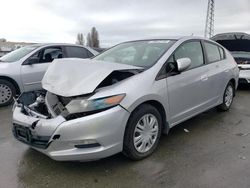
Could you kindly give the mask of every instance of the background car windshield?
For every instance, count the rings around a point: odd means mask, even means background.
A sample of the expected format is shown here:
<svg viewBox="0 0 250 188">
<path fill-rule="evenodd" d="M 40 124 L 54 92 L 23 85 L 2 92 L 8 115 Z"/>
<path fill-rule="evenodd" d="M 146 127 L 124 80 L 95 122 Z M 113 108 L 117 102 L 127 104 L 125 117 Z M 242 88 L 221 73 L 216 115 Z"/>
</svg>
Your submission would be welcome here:
<svg viewBox="0 0 250 188">
<path fill-rule="evenodd" d="M 249 58 L 250 60 L 250 52 L 232 52 L 230 53 L 234 56 L 232 57 L 239 58 L 241 57 L 242 58 Z"/>
<path fill-rule="evenodd" d="M 98 60 L 112 62 L 130 65 L 144 67 L 146 68 L 151 66 L 155 64 L 158 59 L 172 46 L 175 41 L 173 40 L 148 40 L 144 41 L 140 41 L 128 42 L 120 44 L 110 49 L 92 59 Z"/>
<path fill-rule="evenodd" d="M 14 62 L 19 60 L 23 57 L 30 53 L 31 52 L 38 47 L 36 46 L 25 46 L 27 47 L 23 47 L 11 52 L 0 58 L 0 61 L 5 62 Z"/>
<path fill-rule="evenodd" d="M 250 52 L 231 52 L 231 53 L 233 56 L 235 60 L 238 64 L 250 64 Z"/>
</svg>

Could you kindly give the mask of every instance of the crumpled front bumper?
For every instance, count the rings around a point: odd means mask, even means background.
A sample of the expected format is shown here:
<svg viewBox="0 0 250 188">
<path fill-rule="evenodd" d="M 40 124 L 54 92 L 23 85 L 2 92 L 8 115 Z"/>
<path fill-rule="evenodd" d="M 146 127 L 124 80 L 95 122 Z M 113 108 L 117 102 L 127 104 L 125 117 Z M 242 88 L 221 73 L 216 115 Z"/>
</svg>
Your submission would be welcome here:
<svg viewBox="0 0 250 188">
<path fill-rule="evenodd" d="M 98 113 L 75 119 L 68 121 L 60 115 L 55 118 L 49 119 L 42 119 L 23 114 L 21 107 L 16 106 L 13 111 L 13 134 L 18 140 L 51 157 L 52 159 L 60 161 L 84 161 L 95 160 L 113 155 L 113 154 L 121 152 L 123 147 L 123 138 L 126 125 L 130 113 L 128 112 L 120 106 L 117 106 L 107 110 Z"/>
</svg>

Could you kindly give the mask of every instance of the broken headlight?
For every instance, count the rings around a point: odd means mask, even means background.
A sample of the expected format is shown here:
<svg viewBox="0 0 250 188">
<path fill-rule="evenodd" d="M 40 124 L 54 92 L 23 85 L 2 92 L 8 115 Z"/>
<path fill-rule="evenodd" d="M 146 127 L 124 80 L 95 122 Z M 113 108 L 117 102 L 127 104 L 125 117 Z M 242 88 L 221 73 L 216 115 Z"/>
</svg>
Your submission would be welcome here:
<svg viewBox="0 0 250 188">
<path fill-rule="evenodd" d="M 122 101 L 125 96 L 125 94 L 120 94 L 118 95 L 117 95 L 101 98 L 89 100 L 87 99 L 76 99 L 72 100 L 69 104 L 66 105 L 66 108 L 69 113 L 70 114 L 86 112 L 96 111 L 106 109 L 117 105 Z"/>
</svg>

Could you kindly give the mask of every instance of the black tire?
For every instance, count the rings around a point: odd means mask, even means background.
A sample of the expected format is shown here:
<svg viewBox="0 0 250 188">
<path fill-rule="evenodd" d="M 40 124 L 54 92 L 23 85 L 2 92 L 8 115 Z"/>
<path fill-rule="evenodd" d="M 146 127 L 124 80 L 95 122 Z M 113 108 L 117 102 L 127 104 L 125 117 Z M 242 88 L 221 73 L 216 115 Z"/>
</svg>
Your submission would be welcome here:
<svg viewBox="0 0 250 188">
<path fill-rule="evenodd" d="M 162 118 L 159 112 L 156 108 L 151 105 L 147 104 L 143 104 L 133 111 L 129 119 L 126 128 L 124 137 L 123 150 L 123 154 L 133 160 L 140 160 L 147 157 L 152 154 L 155 149 L 156 149 L 160 139 L 162 130 Z M 148 114 L 152 115 L 156 118 L 158 122 L 158 133 L 155 141 L 151 148 L 147 152 L 143 153 L 138 152 L 135 147 L 134 144 L 134 132 L 137 124 L 142 117 Z"/>
<path fill-rule="evenodd" d="M 0 107 L 10 105 L 13 101 L 13 97 L 16 96 L 16 89 L 14 85 L 10 82 L 6 80 L 2 79 L 0 79 L 0 100 L 1 98 L 0 103 Z M 1 87 L 4 88 L 8 88 L 11 90 L 7 93 L 9 94 L 8 97 L 4 98 L 2 98 L 6 95 L 5 94 L 3 90 L 1 92 Z"/>
<path fill-rule="evenodd" d="M 232 82 L 229 82 L 225 89 L 223 96 L 223 103 L 218 106 L 217 107 L 218 110 L 221 111 L 228 111 L 230 108 L 233 102 L 233 100 L 235 92 L 235 88 Z M 226 92 L 229 87 L 231 87 L 233 89 L 233 93 L 232 100 L 230 104 L 231 105 L 227 105 L 226 102 Z"/>
</svg>

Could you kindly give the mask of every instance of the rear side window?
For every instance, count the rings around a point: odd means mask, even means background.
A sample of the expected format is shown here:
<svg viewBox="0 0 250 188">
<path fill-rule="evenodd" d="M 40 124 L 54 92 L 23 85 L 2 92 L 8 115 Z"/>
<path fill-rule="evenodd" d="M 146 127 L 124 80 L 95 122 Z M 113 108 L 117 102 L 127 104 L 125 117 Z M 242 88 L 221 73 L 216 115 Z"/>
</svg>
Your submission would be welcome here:
<svg viewBox="0 0 250 188">
<path fill-rule="evenodd" d="M 65 48 L 67 53 L 67 57 L 72 58 L 89 58 L 88 52 L 85 48 L 77 47 L 70 46 L 66 46 Z"/>
<path fill-rule="evenodd" d="M 221 55 L 219 49 L 220 48 L 216 45 L 211 43 L 205 42 L 204 43 L 206 52 L 209 64 L 210 63 L 214 63 L 212 62 L 220 61 L 221 59 Z"/>
</svg>

